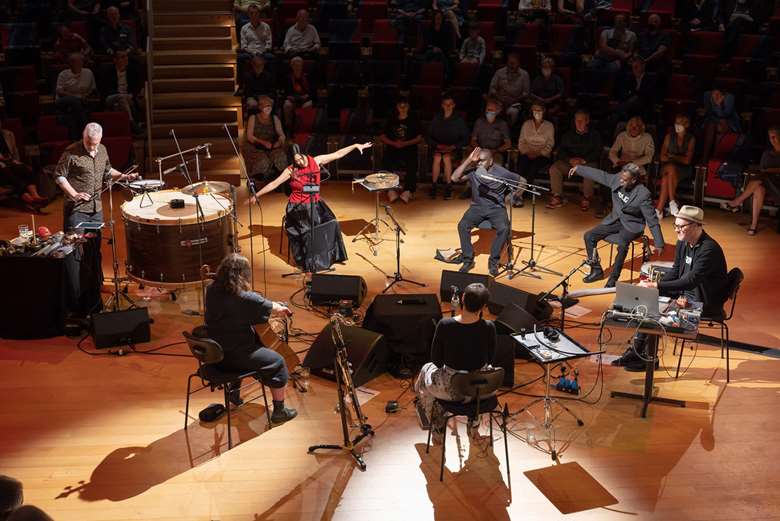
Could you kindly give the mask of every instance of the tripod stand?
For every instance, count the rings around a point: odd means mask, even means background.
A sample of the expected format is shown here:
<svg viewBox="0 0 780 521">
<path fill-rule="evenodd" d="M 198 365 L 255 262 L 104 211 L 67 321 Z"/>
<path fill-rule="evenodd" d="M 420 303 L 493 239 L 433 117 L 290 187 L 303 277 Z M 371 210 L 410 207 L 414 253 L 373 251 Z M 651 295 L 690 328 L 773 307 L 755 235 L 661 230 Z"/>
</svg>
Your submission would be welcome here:
<svg viewBox="0 0 780 521">
<path fill-rule="evenodd" d="M 353 184 L 359 184 L 368 190 L 375 192 L 375 214 L 374 218 L 367 222 L 356 235 L 352 240 L 353 243 L 361 239 L 365 239 L 368 243 L 375 256 L 379 253 L 375 246 L 388 239 L 383 238 L 380 234 L 380 224 L 384 224 L 387 228 L 391 226 L 379 216 L 380 198 L 380 193 L 391 189 L 395 189 L 397 185 L 392 188 L 387 188 L 375 189 L 370 187 L 365 183 L 365 179 L 353 181 Z M 373 228 L 373 233 L 369 234 L 368 230 Z"/>
<path fill-rule="evenodd" d="M 534 258 L 535 246 L 535 213 L 537 192 L 528 190 L 532 195 L 531 207 L 532 211 L 531 226 L 531 239 L 530 256 L 527 261 L 523 261 L 524 267 L 519 270 L 519 274 L 532 277 L 539 279 L 541 277 L 533 273 L 537 271 L 553 275 L 562 276 L 562 273 L 557 272 L 543 266 L 540 266 Z M 528 185 L 533 187 L 536 189 L 549 191 L 550 190 L 540 186 Z"/>
<path fill-rule="evenodd" d="M 113 211 L 113 191 L 114 179 L 108 180 L 109 210 L 109 227 L 111 234 L 112 267 L 113 271 L 112 279 L 114 288 L 112 294 L 106 302 L 105 308 L 115 312 L 121 310 L 122 300 L 129 304 L 129 309 L 137 307 L 136 303 L 124 292 L 119 289 L 120 281 L 126 281 L 125 276 L 120 279 L 119 272 L 119 263 L 116 250 L 116 244 L 115 225 Z"/>
<path fill-rule="evenodd" d="M 363 413 L 357 396 L 349 366 L 347 348 L 341 329 L 341 323 L 345 320 L 340 314 L 334 314 L 330 320 L 332 327 L 332 338 L 336 351 L 334 363 L 335 374 L 338 396 L 338 406 L 341 419 L 343 439 L 343 444 L 339 445 L 333 444 L 321 444 L 310 446 L 307 452 L 311 454 L 320 449 L 344 450 L 350 452 L 361 471 L 366 471 L 366 465 L 361 454 L 356 451 L 356 446 L 367 437 L 375 435 L 371 425 L 366 422 L 367 418 Z M 353 414 L 347 409 L 348 405 L 347 400 L 351 401 L 351 404 L 360 432 L 354 439 L 350 439 L 348 421 L 347 416 Z"/>
<path fill-rule="evenodd" d="M 425 287 L 426 285 L 422 283 L 408 279 L 405 279 L 401 273 L 400 256 L 401 234 L 407 234 L 401 225 L 395 218 L 389 205 L 383 205 L 388 216 L 393 222 L 395 229 L 396 255 L 396 272 L 391 276 L 386 276 L 390 281 L 389 283 L 382 292 L 384 294 L 397 283 L 402 282 L 410 283 L 419 287 Z"/>
<path fill-rule="evenodd" d="M 541 302 L 550 298 L 553 291 L 555 291 L 559 286 L 562 287 L 562 296 L 558 299 L 561 305 L 560 329 L 562 333 L 565 328 L 565 309 L 576 303 L 577 299 L 568 299 L 568 293 L 569 279 L 583 266 L 588 262 L 588 259 L 584 259 L 579 265 L 574 268 L 566 275 L 554 286 L 544 294 L 538 297 L 537 301 Z"/>
</svg>

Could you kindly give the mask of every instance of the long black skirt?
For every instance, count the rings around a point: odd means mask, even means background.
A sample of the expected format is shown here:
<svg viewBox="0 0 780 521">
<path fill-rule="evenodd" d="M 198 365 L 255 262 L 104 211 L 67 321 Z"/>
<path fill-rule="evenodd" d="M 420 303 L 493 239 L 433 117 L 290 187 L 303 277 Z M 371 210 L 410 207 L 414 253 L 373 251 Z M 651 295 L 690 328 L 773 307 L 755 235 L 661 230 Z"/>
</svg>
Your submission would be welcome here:
<svg viewBox="0 0 780 521">
<path fill-rule="evenodd" d="M 339 224 L 333 213 L 323 200 L 313 204 L 313 222 L 310 215 L 311 208 L 309 203 L 288 203 L 286 211 L 285 227 L 288 237 L 290 252 L 297 266 L 307 272 L 321 271 L 329 268 L 335 263 L 342 262 L 348 259 Z M 311 253 L 309 253 L 310 241 L 310 232 L 313 228 L 314 232 L 311 237 Z"/>
</svg>

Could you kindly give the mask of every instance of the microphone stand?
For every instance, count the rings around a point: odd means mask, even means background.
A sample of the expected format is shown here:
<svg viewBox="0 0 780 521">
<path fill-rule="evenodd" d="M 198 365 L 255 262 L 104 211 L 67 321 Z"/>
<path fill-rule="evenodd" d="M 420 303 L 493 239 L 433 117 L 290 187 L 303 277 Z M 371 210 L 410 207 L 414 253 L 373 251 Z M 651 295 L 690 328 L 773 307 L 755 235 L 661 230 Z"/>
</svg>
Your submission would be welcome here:
<svg viewBox="0 0 780 521">
<path fill-rule="evenodd" d="M 563 274 L 543 266 L 540 266 L 534 258 L 535 244 L 535 219 L 536 197 L 539 194 L 535 191 L 529 191 L 532 195 L 531 210 L 532 208 L 531 231 L 531 240 L 530 255 L 528 261 L 522 261 L 525 266 L 519 270 L 519 274 L 539 279 L 542 278 L 533 272 L 540 271 L 549 274 L 559 276 Z M 537 190 L 549 191 L 550 189 L 536 185 L 528 185 Z M 543 246 L 540 250 L 540 255 L 542 250 Z"/>
<path fill-rule="evenodd" d="M 113 277 L 113 283 L 114 289 L 112 294 L 106 303 L 105 308 L 115 312 L 121 310 L 121 300 L 124 299 L 129 305 L 129 310 L 137 307 L 134 301 L 125 293 L 119 290 L 120 279 L 119 276 L 119 265 L 116 248 L 115 224 L 113 210 L 113 186 L 116 182 L 111 177 L 108 181 L 109 207 L 109 220 L 108 222 L 111 233 L 111 244 Z"/>
<path fill-rule="evenodd" d="M 407 235 L 405 231 L 401 225 L 394 216 L 389 205 L 382 205 L 385 209 L 386 213 L 393 223 L 395 227 L 396 245 L 396 272 L 391 276 L 386 276 L 386 278 L 391 280 L 381 293 L 384 294 L 397 283 L 402 282 L 410 283 L 419 287 L 425 287 L 426 284 L 404 278 L 401 273 L 400 254 L 401 234 Z"/>
<path fill-rule="evenodd" d="M 196 219 L 198 226 L 198 248 L 199 270 L 201 285 L 200 303 L 198 311 L 190 310 L 186 314 L 198 316 L 204 314 L 205 306 L 205 294 L 206 292 L 203 256 L 203 230 L 205 222 L 205 216 L 201 207 L 198 194 L 193 192 L 196 209 Z M 192 179 L 190 175 L 188 167 L 175 133 L 174 129 L 171 129 L 170 132 L 175 144 L 183 165 L 183 172 L 189 184 L 192 184 Z M 197 164 L 197 151 L 196 153 L 196 166 Z"/>
<path fill-rule="evenodd" d="M 577 299 L 572 299 L 568 302 L 569 306 L 567 306 L 569 279 L 581 268 L 588 262 L 588 259 L 584 259 L 579 265 L 575 267 L 554 286 L 549 290 L 537 298 L 537 302 L 549 300 L 553 293 L 558 287 L 562 287 L 562 295 L 558 299 L 561 305 L 561 322 L 560 329 L 563 333 L 565 326 L 565 308 L 575 304 Z"/>
<path fill-rule="evenodd" d="M 260 202 L 256 195 L 256 190 L 254 184 L 248 175 L 245 166 L 242 168 L 243 163 L 235 142 L 230 132 L 226 123 L 223 126 L 239 161 L 240 171 L 239 173 L 244 175 L 251 196 L 259 208 Z M 254 260 L 253 231 L 253 205 L 250 205 L 248 209 L 249 238 L 250 246 L 250 257 L 251 279 L 250 283 L 253 291 L 255 290 L 254 275 Z M 238 240 L 236 237 L 236 245 Z"/>
</svg>

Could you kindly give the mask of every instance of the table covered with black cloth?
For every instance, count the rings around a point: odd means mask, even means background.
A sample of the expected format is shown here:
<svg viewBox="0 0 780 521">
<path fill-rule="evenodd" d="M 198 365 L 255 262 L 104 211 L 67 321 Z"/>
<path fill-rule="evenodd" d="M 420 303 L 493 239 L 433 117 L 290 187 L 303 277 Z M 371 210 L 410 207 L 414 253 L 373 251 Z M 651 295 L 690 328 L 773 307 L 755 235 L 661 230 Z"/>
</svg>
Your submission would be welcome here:
<svg viewBox="0 0 780 521">
<path fill-rule="evenodd" d="M 435 330 L 435 326 L 442 317 L 440 304 L 436 294 L 397 294 L 395 295 L 377 295 L 367 311 L 362 326 L 366 329 L 384 334 L 389 350 L 398 354 L 411 354 L 425 357 L 425 361 L 430 359 L 431 344 Z"/>
<path fill-rule="evenodd" d="M 0 338 L 11 339 L 23 339 L 46 338 L 62 335 L 64 331 L 64 325 L 69 291 L 66 276 L 65 258 L 17 256 L 1 256 L 0 261 L 0 275 L 3 309 L 0 313 Z"/>
</svg>

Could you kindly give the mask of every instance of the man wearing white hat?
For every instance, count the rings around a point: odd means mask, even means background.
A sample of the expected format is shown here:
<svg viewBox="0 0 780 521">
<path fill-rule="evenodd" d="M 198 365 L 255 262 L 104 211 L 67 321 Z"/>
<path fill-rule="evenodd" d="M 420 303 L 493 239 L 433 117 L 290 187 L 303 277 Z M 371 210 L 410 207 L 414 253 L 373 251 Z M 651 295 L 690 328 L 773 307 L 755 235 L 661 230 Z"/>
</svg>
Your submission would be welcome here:
<svg viewBox="0 0 780 521">
<path fill-rule="evenodd" d="M 681 207 L 675 217 L 674 227 L 677 237 L 673 267 L 658 282 L 644 281 L 638 284 L 642 286 L 657 288 L 662 295 L 677 297 L 684 306 L 689 301 L 697 301 L 703 303 L 702 316 L 709 317 L 720 317 L 723 312 L 723 305 L 728 295 L 727 265 L 723 251 L 719 244 L 704 231 L 704 213 L 702 208 L 686 205 Z M 646 363 L 637 355 L 644 352 L 646 344 L 646 335 L 638 334 L 634 342 L 621 357 L 613 361 L 612 365 L 624 366 L 629 371 L 643 371 Z"/>
</svg>

